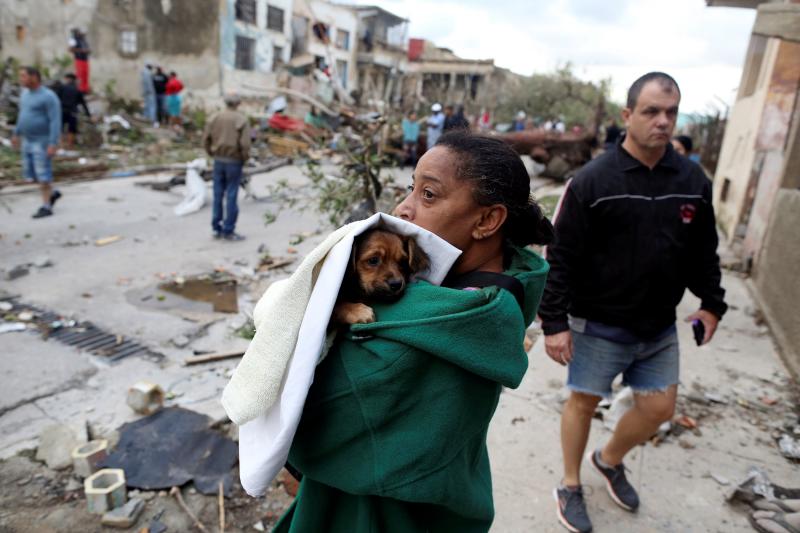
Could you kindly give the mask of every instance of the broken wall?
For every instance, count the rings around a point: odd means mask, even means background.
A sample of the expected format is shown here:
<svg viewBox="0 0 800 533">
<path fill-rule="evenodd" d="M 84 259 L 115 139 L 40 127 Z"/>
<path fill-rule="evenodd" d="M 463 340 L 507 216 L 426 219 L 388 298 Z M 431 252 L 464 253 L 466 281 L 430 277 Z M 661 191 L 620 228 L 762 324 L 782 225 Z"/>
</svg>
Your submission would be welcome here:
<svg viewBox="0 0 800 533">
<path fill-rule="evenodd" d="M 68 43 L 71 27 L 84 28 L 92 52 L 90 56 L 90 82 L 94 91 L 102 93 L 106 85 L 113 81 L 116 94 L 129 98 L 140 98 L 139 72 L 147 61 L 176 71 L 186 86 L 188 98 L 219 94 L 218 42 L 219 0 L 194 0 L 190 2 L 174 0 L 74 0 L 67 2 L 48 0 L 4 1 L 0 16 L 0 35 L 3 42 L 2 55 L 15 57 L 23 63 L 34 63 L 49 67 L 56 58 L 70 58 Z"/>
<path fill-rule="evenodd" d="M 797 104 L 797 100 L 800 89 L 800 43 L 781 41 L 775 63 L 770 77 L 769 88 L 762 113 L 761 123 L 756 141 L 756 149 L 761 162 L 761 167 L 755 187 L 755 194 L 749 214 L 747 228 L 743 244 L 745 257 L 752 257 L 754 262 L 758 262 L 762 244 L 773 209 L 773 203 L 778 190 L 783 184 L 787 144 L 792 126 L 792 116 Z"/>
<path fill-rule="evenodd" d="M 275 95 L 264 90 L 278 86 L 278 63 L 288 63 L 291 57 L 292 42 L 291 38 L 292 0 L 256 0 L 256 23 L 247 23 L 236 19 L 235 0 L 220 0 L 222 4 L 219 15 L 219 60 L 221 71 L 221 86 L 222 93 L 234 91 L 246 95 L 270 98 Z M 254 44 L 252 69 L 239 68 L 236 57 L 237 51 L 237 36 L 253 40 Z M 267 27 L 269 5 L 283 10 L 283 26 L 281 32 Z"/>
<path fill-rule="evenodd" d="M 797 235 L 800 224 L 800 190 L 780 189 L 775 195 L 769 224 L 759 261 L 753 272 L 753 279 L 756 289 L 756 296 L 765 314 L 785 361 L 795 375 L 800 377 L 800 314 L 797 310 L 797 302 L 800 302 L 800 283 L 797 276 L 797 267 L 800 263 L 800 248 Z"/>
<path fill-rule="evenodd" d="M 768 39 L 763 51 L 749 49 L 743 80 L 750 74 L 754 77 L 750 94 L 741 95 L 730 111 L 723 140 L 714 181 L 714 192 L 713 197 L 717 220 L 728 240 L 732 241 L 737 235 L 743 236 L 745 228 L 738 228 L 748 201 L 748 191 L 755 171 L 757 176 L 760 164 L 756 156 L 756 140 L 761 122 L 761 117 L 769 89 L 769 84 L 780 44 L 779 39 Z M 752 74 L 752 68 L 758 68 L 758 73 Z M 753 36 L 751 40 L 761 38 Z"/>
</svg>

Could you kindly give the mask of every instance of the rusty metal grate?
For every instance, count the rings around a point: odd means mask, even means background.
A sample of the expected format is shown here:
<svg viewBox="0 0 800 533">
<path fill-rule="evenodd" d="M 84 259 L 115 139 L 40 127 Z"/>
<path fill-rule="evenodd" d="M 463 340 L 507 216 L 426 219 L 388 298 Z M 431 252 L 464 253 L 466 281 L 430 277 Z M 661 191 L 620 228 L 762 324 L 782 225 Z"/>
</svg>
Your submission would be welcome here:
<svg viewBox="0 0 800 533">
<path fill-rule="evenodd" d="M 18 315 L 26 311 L 32 313 L 35 317 L 27 323 L 34 323 L 44 339 L 51 338 L 67 345 L 76 347 L 102 357 L 111 363 L 133 355 L 159 360 L 163 358 L 162 354 L 155 352 L 134 340 L 118 335 L 106 332 L 88 321 L 78 321 L 66 319 L 59 314 L 11 299 L 7 301 L 14 306 L 7 314 Z"/>
</svg>

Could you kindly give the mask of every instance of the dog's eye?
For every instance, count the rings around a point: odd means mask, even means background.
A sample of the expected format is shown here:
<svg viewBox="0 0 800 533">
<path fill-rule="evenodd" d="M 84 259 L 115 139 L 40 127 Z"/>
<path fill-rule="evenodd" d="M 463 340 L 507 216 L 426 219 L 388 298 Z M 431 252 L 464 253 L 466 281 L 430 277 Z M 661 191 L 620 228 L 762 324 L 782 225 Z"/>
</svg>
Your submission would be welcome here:
<svg viewBox="0 0 800 533">
<path fill-rule="evenodd" d="M 367 261 L 367 264 L 371 266 L 377 266 L 380 262 L 380 258 L 376 256 L 372 256 L 374 257 L 370 257 Z"/>
</svg>

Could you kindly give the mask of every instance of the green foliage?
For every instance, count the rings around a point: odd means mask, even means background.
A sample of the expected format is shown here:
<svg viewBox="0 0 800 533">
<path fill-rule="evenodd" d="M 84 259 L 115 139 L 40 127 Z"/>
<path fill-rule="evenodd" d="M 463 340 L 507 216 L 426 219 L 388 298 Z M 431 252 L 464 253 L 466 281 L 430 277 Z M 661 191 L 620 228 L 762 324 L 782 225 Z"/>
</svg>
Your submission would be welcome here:
<svg viewBox="0 0 800 533">
<path fill-rule="evenodd" d="M 247 322 L 242 326 L 238 328 L 234 331 L 234 335 L 242 338 L 248 340 L 252 340 L 256 332 L 256 330 L 253 319 L 249 318 Z"/>
<path fill-rule="evenodd" d="M 555 209 L 560 197 L 557 195 L 548 195 L 536 199 L 537 204 L 539 205 L 542 210 L 543 214 L 548 218 L 552 220 L 554 215 Z"/>
<path fill-rule="evenodd" d="M 389 210 L 393 207 L 396 199 L 392 193 L 395 189 L 393 176 L 385 173 L 380 175 L 383 168 L 397 163 L 394 159 L 381 153 L 379 149 L 380 131 L 384 124 L 366 126 L 366 131 L 350 139 L 343 136 L 339 143 L 339 150 L 344 159 L 337 172 L 333 174 L 323 172 L 319 164 L 309 160 L 304 171 L 311 183 L 310 193 L 303 197 L 297 195 L 296 191 L 291 191 L 287 182 L 280 182 L 269 188 L 271 195 L 283 200 L 280 209 L 297 207 L 301 210 L 312 210 L 323 216 L 332 227 L 340 227 L 357 208 L 361 216 L 368 216 L 376 211 Z M 276 213 L 268 212 L 264 216 L 265 224 L 271 224 L 276 218 Z"/>
<path fill-rule="evenodd" d="M 549 74 L 535 74 L 523 82 L 497 110 L 497 119 L 502 122 L 511 122 L 519 110 L 525 111 L 529 117 L 541 122 L 554 118 L 562 118 L 567 126 L 581 125 L 589 128 L 598 125 L 596 121 L 602 121 L 611 116 L 618 117 L 620 108 L 617 104 L 608 102 L 611 80 L 606 78 L 598 83 L 581 80 L 574 74 L 571 63 L 567 63 Z"/>
</svg>

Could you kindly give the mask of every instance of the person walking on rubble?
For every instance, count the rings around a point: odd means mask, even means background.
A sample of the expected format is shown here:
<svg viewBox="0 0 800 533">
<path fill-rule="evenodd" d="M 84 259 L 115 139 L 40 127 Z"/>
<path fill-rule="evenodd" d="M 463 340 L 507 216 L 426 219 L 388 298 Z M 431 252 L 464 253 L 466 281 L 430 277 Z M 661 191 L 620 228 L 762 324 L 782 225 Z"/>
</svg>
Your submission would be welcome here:
<svg viewBox="0 0 800 533">
<path fill-rule="evenodd" d="M 53 205 L 62 196 L 58 190 L 53 190 L 51 184 L 53 179 L 51 158 L 55 155 L 59 142 L 61 127 L 61 106 L 58 98 L 53 91 L 42 85 L 40 72 L 36 68 L 28 66 L 20 69 L 19 74 L 20 83 L 25 89 L 20 98 L 18 118 L 13 131 L 12 143 L 16 148 L 21 145 L 23 173 L 26 180 L 39 182 L 42 204 L 32 218 L 42 218 L 53 214 Z"/>
<path fill-rule="evenodd" d="M 564 475 L 555 492 L 558 520 L 572 532 L 592 531 L 581 487 L 580 466 L 589 435 L 591 419 L 599 400 L 612 394 L 611 384 L 619 373 L 634 392 L 634 405 L 619 421 L 609 442 L 587 455 L 587 460 L 603 478 L 613 502 L 633 513 L 639 506 L 639 496 L 626 478 L 623 459 L 630 450 L 653 435 L 660 424 L 673 418 L 679 375 L 679 355 L 675 310 L 687 288 L 701 299 L 700 309 L 685 319 L 705 331 L 698 342 L 709 343 L 726 308 L 720 273 L 711 183 L 697 164 L 677 155 L 669 141 L 678 113 L 680 90 L 672 76 L 654 71 L 637 79 L 630 88 L 622 115 L 628 132 L 624 139 L 585 166 L 567 186 L 555 222 L 555 242 L 546 249 L 551 269 L 540 309 L 546 352 L 557 363 L 568 366 L 567 386 L 572 392 L 562 412 L 561 429 Z"/>
<path fill-rule="evenodd" d="M 203 142 L 206 152 L 214 158 L 213 175 L 213 194 L 212 227 L 214 238 L 232 241 L 240 241 L 246 238 L 234 231 L 238 215 L 237 197 L 242 175 L 243 164 L 248 159 L 251 142 L 247 116 L 237 111 L 240 101 L 237 95 L 227 95 L 225 99 L 226 109 L 213 116 L 206 126 L 203 135 Z M 224 205 L 224 222 L 223 219 L 223 203 Z"/>
</svg>

